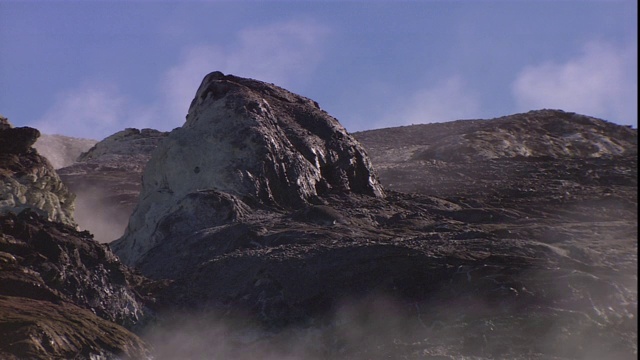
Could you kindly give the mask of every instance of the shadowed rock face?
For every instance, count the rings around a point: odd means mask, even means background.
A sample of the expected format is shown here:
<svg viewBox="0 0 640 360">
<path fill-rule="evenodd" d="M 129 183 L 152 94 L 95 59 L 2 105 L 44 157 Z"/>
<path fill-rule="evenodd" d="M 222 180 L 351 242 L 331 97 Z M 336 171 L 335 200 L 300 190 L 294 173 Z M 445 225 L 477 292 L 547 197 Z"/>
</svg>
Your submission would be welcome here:
<svg viewBox="0 0 640 360">
<path fill-rule="evenodd" d="M 637 131 L 585 116 L 548 110 L 485 121 L 464 121 L 356 134 L 370 151 L 390 189 L 407 189 L 413 193 L 353 191 L 347 174 L 318 188 L 317 171 L 301 165 L 277 165 L 288 157 L 313 164 L 319 144 L 312 131 L 308 139 L 288 142 L 302 155 L 292 151 L 285 139 L 268 140 L 271 135 L 304 133 L 300 124 L 279 121 L 307 102 L 265 83 L 213 73 L 204 80 L 191 107 L 187 123 L 157 149 L 145 173 L 141 203 L 130 222 L 130 233 L 112 246 L 146 276 L 172 281 L 159 295 L 162 320 L 150 340 L 162 354 L 172 354 L 175 334 L 191 334 L 188 349 L 202 356 L 218 356 L 230 345 L 217 339 L 228 338 L 250 337 L 241 348 L 275 350 L 268 344 L 300 341 L 298 358 L 382 359 L 387 358 L 589 358 L 629 359 L 637 352 Z M 200 319 L 197 334 L 175 324 L 167 314 L 185 311 Z M 233 348 L 226 356 L 253 358 L 256 354 Z M 279 157 L 256 149 L 281 149 L 287 156 Z M 295 173 L 304 181 L 293 183 Z"/>
<path fill-rule="evenodd" d="M 178 203 L 183 207 L 196 209 L 203 196 L 232 198 L 234 218 L 242 217 L 244 203 L 291 209 L 316 201 L 319 196 L 335 193 L 350 193 L 381 197 L 385 195 L 376 178 L 368 158 L 363 149 L 334 118 L 322 111 L 312 100 L 296 95 L 274 85 L 215 72 L 205 77 L 192 103 L 184 126 L 171 132 L 167 139 L 155 150 L 145 170 L 140 201 L 131 218 L 124 237 L 113 244 L 113 248 L 127 264 L 136 264 L 151 249 L 168 237 L 186 235 L 174 231 L 170 225 L 158 229 L 158 224 L 170 223 Z M 216 216 L 215 224 L 227 220 L 227 212 Z M 201 191 L 210 191 L 207 195 L 195 196 L 193 202 L 184 200 Z"/>
<path fill-rule="evenodd" d="M 0 359 L 50 359 L 54 358 L 143 359 L 150 353 L 143 341 L 125 328 L 138 324 L 146 311 L 142 298 L 134 287 L 141 291 L 148 281 L 124 267 L 106 246 L 94 241 L 90 233 L 78 231 L 71 217 L 73 198 L 57 176 L 50 164 L 31 147 L 39 134 L 38 130 L 27 128 L 12 128 L 6 120 L 0 119 L 0 171 L 2 206 L 0 217 Z"/>
<path fill-rule="evenodd" d="M 72 214 L 74 196 L 62 182 L 49 162 L 32 147 L 40 135 L 39 131 L 30 127 L 13 128 L 6 118 L 0 117 L 0 213 L 11 211 L 15 212 L 29 208 L 34 210 L 49 219 L 71 225 L 75 225 Z"/>
<path fill-rule="evenodd" d="M 125 329 L 138 323 L 145 313 L 141 298 L 133 289 L 142 279 L 123 266 L 107 247 L 94 241 L 88 232 L 79 232 L 67 225 L 48 221 L 28 209 L 18 214 L 10 213 L 0 216 L 0 358 L 7 359 L 87 358 L 92 357 L 107 359 L 119 357 L 137 359 L 148 355 L 147 346 L 134 334 Z"/>
<path fill-rule="evenodd" d="M 548 109 L 499 118 L 376 130 L 353 134 L 368 150 L 386 188 L 385 196 L 370 196 L 376 192 L 348 190 L 337 181 L 305 199 L 302 189 L 287 182 L 254 192 L 256 187 L 274 183 L 267 170 L 255 183 L 245 184 L 231 171 L 232 185 L 209 173 L 213 186 L 208 187 L 196 177 L 206 171 L 202 161 L 213 143 L 228 152 L 235 147 L 199 128 L 202 114 L 197 104 L 210 101 L 233 125 L 207 124 L 215 128 L 235 125 L 239 115 L 257 109 L 254 90 L 263 89 L 272 114 L 290 110 L 306 101 L 271 85 L 215 73 L 203 83 L 189 113 L 203 137 L 177 136 L 155 161 L 152 182 L 146 205 L 156 242 L 136 260 L 136 267 L 145 275 L 167 281 L 145 285 L 144 293 L 157 290 L 157 319 L 141 333 L 155 348 L 154 359 L 234 358 L 377 359 L 401 358 L 548 359 L 632 359 L 637 357 L 637 130 L 581 115 Z M 232 159 L 210 152 L 242 170 L 258 157 L 266 169 L 275 166 L 243 140 L 236 141 L 240 157 Z M 32 307 L 30 300 L 20 304 L 0 305 L 8 311 L 4 319 Z M 304 133 L 294 123 L 289 131 L 279 119 L 279 133 Z M 41 256 L 25 257 L 24 261 L 11 253 L 22 264 L 42 264 Z M 36 331 L 10 333 L 11 338 L 23 339 Z M 246 132 L 272 135 L 268 126 Z M 166 174 L 165 188 L 154 187 L 155 180 L 162 181 Z M 169 164 L 186 168 L 172 174 Z M 9 265 L 17 263 L 11 257 L 0 253 Z M 290 198 L 273 195 L 279 191 L 294 195 Z M 33 319 L 43 319 L 43 313 L 33 311 Z M 146 283 L 139 276 L 129 284 Z M 70 308 L 50 309 L 54 315 Z M 62 318 L 57 329 L 68 329 Z M 269 97 L 289 99 L 281 104 Z M 312 174 L 303 167 L 297 174 Z M 265 123 L 248 116 L 253 123 Z"/>
</svg>

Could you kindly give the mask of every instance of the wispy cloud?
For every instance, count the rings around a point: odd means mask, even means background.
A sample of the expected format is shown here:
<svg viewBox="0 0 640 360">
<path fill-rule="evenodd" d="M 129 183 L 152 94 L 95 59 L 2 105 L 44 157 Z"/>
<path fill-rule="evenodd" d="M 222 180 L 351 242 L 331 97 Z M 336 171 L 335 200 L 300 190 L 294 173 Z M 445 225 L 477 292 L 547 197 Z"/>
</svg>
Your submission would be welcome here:
<svg viewBox="0 0 640 360">
<path fill-rule="evenodd" d="M 162 88 L 172 116 L 183 121 L 191 101 L 203 77 L 208 73 L 216 70 L 240 76 L 254 78 L 287 87 L 312 72 L 318 64 L 322 56 L 321 43 L 328 30 L 321 25 L 311 22 L 292 21 L 263 27 L 243 29 L 238 34 L 233 46 L 221 46 L 214 44 L 206 44 L 189 47 L 185 49 L 180 63 L 168 70 L 162 82 Z"/>
<path fill-rule="evenodd" d="M 101 139 L 127 127 L 149 127 L 161 130 L 170 130 L 183 124 L 191 101 L 203 77 L 208 73 L 217 70 L 245 77 L 250 77 L 288 87 L 312 73 L 322 58 L 322 41 L 328 31 L 324 26 L 312 22 L 291 21 L 261 27 L 247 28 L 238 32 L 234 40 L 228 43 L 217 43 L 188 46 L 183 49 L 181 57 L 177 64 L 167 69 L 158 81 L 159 100 L 146 104 L 140 104 L 126 98 L 115 83 L 87 83 L 59 94 L 53 106 L 41 118 L 29 125 L 39 129 L 44 133 L 54 133 L 86 138 Z"/>
<path fill-rule="evenodd" d="M 115 85 L 106 83 L 92 84 L 86 83 L 76 89 L 70 90 L 58 95 L 55 103 L 39 120 L 29 125 L 37 128 L 42 132 L 64 134 L 70 136 L 96 138 L 102 138 L 105 132 L 110 131 L 114 126 L 118 126 L 127 110 L 126 100 L 120 95 Z"/>
<path fill-rule="evenodd" d="M 551 62 L 526 67 L 518 75 L 512 88 L 519 110 L 523 111 L 541 108 L 556 108 L 598 117 L 624 124 L 637 126 L 637 46 L 619 46 L 603 41 L 594 41 L 585 45 L 579 55 L 563 63 Z"/>
<path fill-rule="evenodd" d="M 391 112 L 385 116 L 383 120 L 376 123 L 374 127 L 378 128 L 405 125 L 440 122 L 477 117 L 481 107 L 479 97 L 466 84 L 465 80 L 460 75 L 453 75 L 430 87 L 421 89 L 416 92 L 405 101 L 398 101 Z"/>
</svg>

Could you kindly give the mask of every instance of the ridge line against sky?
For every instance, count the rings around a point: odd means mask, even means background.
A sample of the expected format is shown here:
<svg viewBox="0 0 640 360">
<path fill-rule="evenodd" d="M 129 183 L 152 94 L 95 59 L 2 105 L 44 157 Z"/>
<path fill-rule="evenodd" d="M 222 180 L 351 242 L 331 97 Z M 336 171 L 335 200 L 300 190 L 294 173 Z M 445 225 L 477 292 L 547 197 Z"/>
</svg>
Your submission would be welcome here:
<svg viewBox="0 0 640 360">
<path fill-rule="evenodd" d="M 317 101 L 323 109 L 338 119 L 349 131 L 462 119 L 490 118 L 542 108 L 562 109 L 637 127 L 637 1 L 351 1 L 186 1 L 52 1 L 0 1 L 0 43 L 4 49 L 0 64 L 0 112 L 16 126 L 33 126 L 45 133 L 100 139 L 127 127 L 170 130 L 183 124 L 190 103 L 204 75 L 215 70 L 272 83 Z"/>
</svg>

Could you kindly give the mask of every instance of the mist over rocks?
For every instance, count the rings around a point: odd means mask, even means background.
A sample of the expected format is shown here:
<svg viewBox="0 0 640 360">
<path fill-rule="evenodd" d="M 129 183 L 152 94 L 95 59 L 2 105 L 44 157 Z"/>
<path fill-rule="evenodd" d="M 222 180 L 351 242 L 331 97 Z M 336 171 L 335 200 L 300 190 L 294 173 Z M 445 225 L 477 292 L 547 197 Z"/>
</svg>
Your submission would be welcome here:
<svg viewBox="0 0 640 360">
<path fill-rule="evenodd" d="M 74 207 L 74 196 L 63 183 L 47 159 L 40 155 L 33 147 L 40 135 L 37 129 L 26 127 L 14 128 L 5 117 L 0 117 L 0 213 L 5 213 L 9 211 L 17 212 L 28 208 L 38 212 L 47 219 L 75 226 L 73 215 Z"/>
<path fill-rule="evenodd" d="M 125 263 L 133 264 L 170 234 L 158 230 L 158 225 L 172 216 L 173 206 L 193 193 L 204 190 L 212 190 L 233 198 L 232 202 L 243 208 L 243 203 L 288 209 L 297 208 L 316 201 L 319 196 L 338 193 L 349 193 L 383 197 L 385 192 L 377 179 L 369 159 L 361 145 L 347 133 L 337 120 L 321 110 L 315 102 L 276 86 L 259 81 L 213 72 L 204 78 L 189 109 L 186 122 L 183 127 L 173 130 L 166 139 L 154 152 L 145 169 L 140 201 L 131 218 L 124 237 L 111 245 Z"/>
<path fill-rule="evenodd" d="M 494 119 L 376 130 L 354 134 L 366 148 L 379 172 L 386 191 L 353 191 L 376 177 L 365 176 L 354 182 L 347 171 L 320 170 L 320 174 L 348 174 L 321 181 L 302 159 L 314 164 L 325 137 L 291 140 L 288 134 L 306 134 L 295 123 L 290 130 L 281 119 L 300 107 L 318 110 L 314 103 L 266 83 L 213 73 L 204 80 L 192 104 L 185 126 L 172 132 L 155 151 L 145 171 L 141 196 L 125 236 L 111 244 L 113 251 L 148 277 L 169 282 L 158 294 L 158 320 L 145 334 L 160 356 L 255 358 L 256 354 L 275 354 L 272 358 L 349 359 L 424 358 L 530 359 L 535 358 L 579 359 L 594 358 L 629 359 L 637 355 L 637 130 L 580 115 L 552 109 Z M 274 344 L 295 344 L 293 353 Z M 308 182 L 293 185 L 293 174 Z M 288 156 L 297 161 L 280 165 Z M 287 138 L 270 141 L 280 133 Z"/>
<path fill-rule="evenodd" d="M 0 215 L 0 359 L 49 359 L 56 358 L 136 359 L 147 358 L 150 349 L 142 340 L 128 329 L 138 324 L 149 311 L 139 293 L 146 280 L 121 264 L 111 251 L 104 245 L 97 243 L 88 232 L 80 232 L 68 225 L 48 220 L 27 208 L 18 213 L 11 212 Z"/>
<path fill-rule="evenodd" d="M 0 359 L 15 359 L 89 358 L 96 359 L 140 359 L 149 357 L 149 347 L 131 331 L 150 312 L 148 306 L 154 300 L 147 295 L 146 286 L 153 283 L 123 265 L 107 246 L 96 242 L 88 231 L 79 231 L 72 217 L 73 196 L 62 182 L 49 162 L 32 147 L 40 134 L 38 130 L 30 128 L 13 128 L 5 117 L 0 120 Z"/>
<path fill-rule="evenodd" d="M 34 145 L 40 154 L 47 158 L 54 168 L 57 169 L 72 165 L 82 153 L 87 151 L 98 142 L 97 140 L 71 137 L 57 134 L 41 134 L 41 135 Z"/>
<path fill-rule="evenodd" d="M 154 149 L 167 137 L 168 133 L 150 129 L 127 128 L 112 135 L 95 144 L 84 152 L 78 155 L 73 164 L 57 170 L 65 184 L 76 194 L 76 207 L 75 218 L 81 229 L 91 231 L 99 242 L 110 242 L 122 236 L 132 212 L 137 202 L 141 187 L 141 181 L 142 173 Z"/>
<path fill-rule="evenodd" d="M 144 188 L 135 215 L 140 223 L 148 220 L 149 237 L 125 237 L 110 245 L 118 255 L 143 245 L 132 261 L 140 274 L 133 273 L 87 233 L 47 221 L 30 212 L 0 217 L 0 280 L 21 286 L 0 286 L 22 295 L 0 293 L 0 320 L 10 319 L 0 343 L 6 354 L 39 354 L 39 359 L 56 354 L 99 353 L 145 354 L 148 344 L 155 360 L 217 358 L 387 359 L 391 358 L 556 359 L 637 359 L 637 130 L 582 115 L 556 110 L 539 110 L 487 120 L 470 120 L 367 131 L 353 134 L 356 150 L 365 148 L 381 179 L 385 193 L 363 185 L 370 181 L 379 185 L 374 176 L 349 176 L 358 156 L 319 171 L 326 184 L 303 164 L 321 149 L 327 158 L 329 144 L 350 154 L 349 146 L 323 136 L 334 132 L 307 133 L 296 123 L 309 118 L 293 116 L 292 130 L 285 127 L 289 114 L 323 113 L 314 102 L 258 81 L 211 73 L 199 89 L 185 126 L 169 135 L 141 138 L 145 130 L 126 129 L 94 149 L 69 172 L 70 184 L 93 183 L 105 193 L 127 190 L 126 204 L 137 202 L 145 156 L 151 157 L 144 176 Z M 87 306 L 98 314 L 146 314 L 131 328 L 145 341 L 124 330 L 117 317 L 90 315 Z M 126 213 L 120 202 L 96 202 L 84 212 L 96 215 L 108 208 Z M 218 159 L 241 170 L 261 160 L 253 178 L 209 162 Z M 81 346 L 66 353 L 63 332 Z M 98 294 L 87 276 L 106 289 L 121 289 Z M 76 297 L 66 293 L 70 283 L 82 285 Z M 38 332 L 47 311 L 54 324 Z M 293 174 L 300 174 L 305 186 L 292 185 Z M 62 306 L 42 299 L 63 299 Z M 232 121 L 229 129 L 215 122 Z M 290 156 L 298 160 L 279 166 Z M 290 133 L 310 135 L 299 140 Z M 324 129 L 341 128 L 331 122 Z M 207 173 L 207 165 L 218 171 Z"/>
</svg>

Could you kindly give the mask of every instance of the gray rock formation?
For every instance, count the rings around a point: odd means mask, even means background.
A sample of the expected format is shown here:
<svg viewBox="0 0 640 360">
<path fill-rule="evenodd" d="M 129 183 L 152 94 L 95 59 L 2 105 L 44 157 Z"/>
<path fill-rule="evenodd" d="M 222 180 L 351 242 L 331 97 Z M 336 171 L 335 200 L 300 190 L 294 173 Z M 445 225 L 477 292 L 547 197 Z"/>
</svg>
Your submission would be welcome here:
<svg viewBox="0 0 640 360">
<path fill-rule="evenodd" d="M 76 162 L 69 166 L 57 170 L 61 179 L 76 195 L 76 207 L 75 218 L 81 229 L 92 231 L 97 241 L 109 242 L 121 237 L 131 214 L 137 202 L 140 189 L 142 173 L 153 151 L 166 137 L 168 133 L 150 129 L 137 129 L 129 128 L 112 135 L 99 142 L 89 150 L 79 155 Z"/>
<path fill-rule="evenodd" d="M 286 208 L 296 208 L 314 201 L 319 196 L 335 192 L 361 194 L 383 197 L 385 193 L 376 178 L 369 160 L 364 150 L 335 119 L 322 110 L 311 100 L 270 84 L 215 72 L 204 78 L 190 107 L 185 125 L 171 132 L 168 138 L 155 151 L 145 170 L 140 201 L 131 218 L 125 236 L 113 244 L 113 248 L 125 263 L 135 264 L 151 249 L 168 236 L 180 236 L 169 227 L 165 230 L 157 227 L 175 216 L 175 211 L 182 211 L 186 214 L 201 206 L 200 201 L 229 203 L 233 210 L 218 215 L 214 207 L 211 221 L 218 223 L 242 216 L 247 203 Z"/>
<path fill-rule="evenodd" d="M 73 197 L 62 183 L 48 161 L 31 147 L 39 135 L 38 130 L 30 128 L 13 128 L 5 118 L 0 118 L 0 263 L 0 359 L 141 359 L 149 357 L 149 349 L 141 339 L 130 331 L 149 312 L 144 302 L 153 300 L 146 295 L 146 285 L 156 286 L 123 265 L 107 246 L 95 242 L 89 232 L 77 230 L 71 216 Z"/>
<path fill-rule="evenodd" d="M 14 128 L 5 117 L 0 117 L 0 213 L 13 212 L 19 212 L 24 209 L 30 208 L 51 220 L 75 226 L 73 216 L 74 204 L 73 206 L 74 196 L 62 182 L 50 163 L 32 147 L 40 135 L 39 131 L 28 127 Z"/>
<path fill-rule="evenodd" d="M 57 169 L 72 165 L 82 153 L 88 150 L 97 143 L 98 140 L 71 137 L 54 134 L 56 135 L 41 134 L 41 135 L 34 145 L 37 151 L 42 155 L 47 158 L 54 168 Z"/>
<path fill-rule="evenodd" d="M 187 351 L 202 357 L 255 358 L 257 354 L 273 354 L 275 358 L 350 359 L 423 358 L 531 359 L 632 358 L 637 354 L 637 155 L 637 131 L 590 118 L 558 111 L 540 111 L 487 121 L 467 121 L 405 129 L 386 129 L 360 137 L 381 160 L 388 187 L 410 188 L 413 194 L 376 190 L 370 167 L 363 169 L 364 177 L 350 176 L 343 166 L 358 164 L 357 156 L 333 164 L 338 170 L 315 165 L 319 150 L 327 159 L 328 148 L 349 149 L 352 137 L 338 139 L 327 132 L 316 139 L 314 131 L 304 133 L 299 124 L 308 124 L 306 114 L 320 113 L 313 103 L 268 84 L 214 73 L 203 81 L 184 127 L 174 132 L 155 152 L 145 172 L 143 193 L 126 235 L 112 246 L 146 276 L 171 281 L 160 293 L 160 321 L 149 339 L 157 349 L 158 359 L 184 357 Z M 186 313 L 198 320 L 183 327 L 168 314 Z M 278 343 L 297 352 L 283 352 Z M 189 344 L 174 341 L 188 337 Z"/>
</svg>

